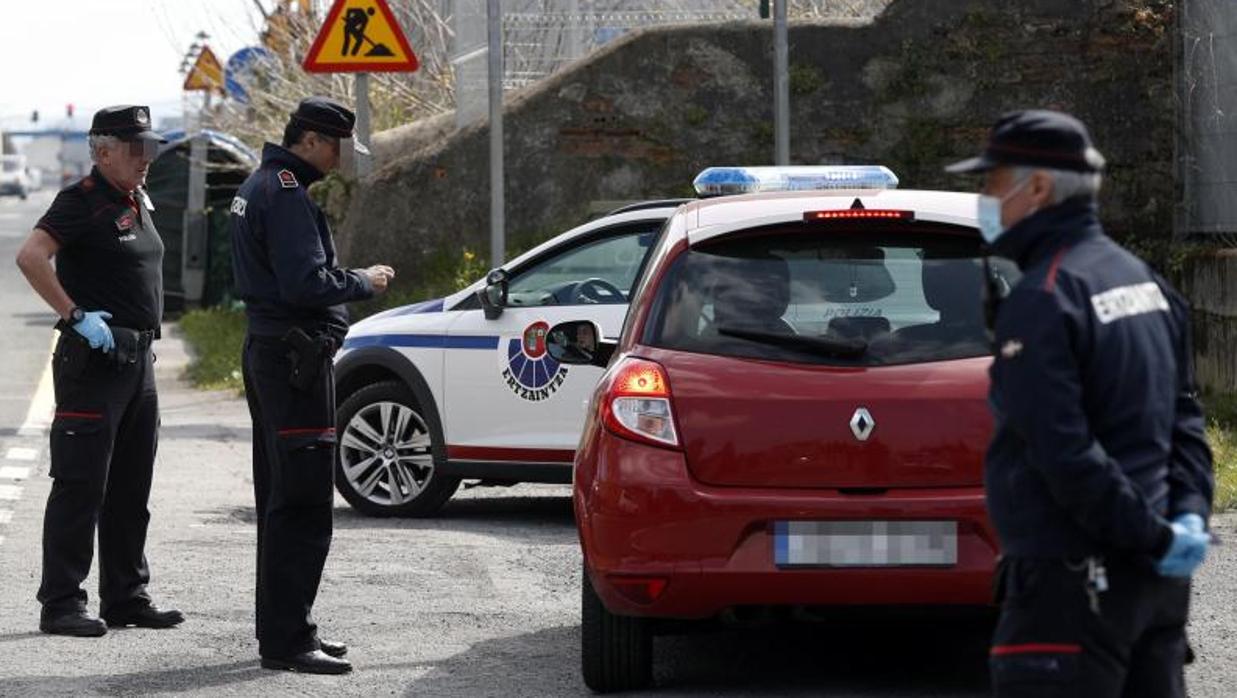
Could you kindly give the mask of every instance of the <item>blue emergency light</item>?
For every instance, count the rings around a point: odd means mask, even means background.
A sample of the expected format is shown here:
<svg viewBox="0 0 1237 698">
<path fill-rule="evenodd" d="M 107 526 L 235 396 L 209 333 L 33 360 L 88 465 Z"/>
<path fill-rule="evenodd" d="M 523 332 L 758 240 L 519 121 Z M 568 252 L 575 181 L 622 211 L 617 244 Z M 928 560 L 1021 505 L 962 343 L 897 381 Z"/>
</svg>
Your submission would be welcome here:
<svg viewBox="0 0 1237 698">
<path fill-rule="evenodd" d="M 696 192 L 703 197 L 765 192 L 792 191 L 812 191 L 846 189 L 892 189 L 897 187 L 899 180 L 893 172 L 884 166 L 862 165 L 860 166 L 710 167 L 701 172 L 693 182 Z"/>
</svg>

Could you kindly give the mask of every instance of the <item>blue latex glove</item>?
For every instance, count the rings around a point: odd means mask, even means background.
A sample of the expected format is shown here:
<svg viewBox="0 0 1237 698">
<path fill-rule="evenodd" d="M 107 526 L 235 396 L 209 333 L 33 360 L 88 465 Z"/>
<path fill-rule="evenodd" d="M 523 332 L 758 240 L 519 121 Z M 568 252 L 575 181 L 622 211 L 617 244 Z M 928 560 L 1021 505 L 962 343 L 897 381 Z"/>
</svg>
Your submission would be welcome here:
<svg viewBox="0 0 1237 698">
<path fill-rule="evenodd" d="M 105 353 L 109 353 L 114 349 L 115 343 L 113 335 L 105 321 L 113 316 L 105 311 L 90 311 L 85 313 L 83 319 L 74 325 L 73 329 L 87 340 L 92 349 L 102 349 Z"/>
<path fill-rule="evenodd" d="M 1170 577 L 1189 578 L 1204 561 L 1211 536 L 1203 531 L 1203 520 L 1196 514 L 1183 514 L 1174 519 L 1171 525 L 1174 535 L 1172 543 L 1167 553 L 1157 564 L 1157 572 L 1163 576 Z"/>
</svg>

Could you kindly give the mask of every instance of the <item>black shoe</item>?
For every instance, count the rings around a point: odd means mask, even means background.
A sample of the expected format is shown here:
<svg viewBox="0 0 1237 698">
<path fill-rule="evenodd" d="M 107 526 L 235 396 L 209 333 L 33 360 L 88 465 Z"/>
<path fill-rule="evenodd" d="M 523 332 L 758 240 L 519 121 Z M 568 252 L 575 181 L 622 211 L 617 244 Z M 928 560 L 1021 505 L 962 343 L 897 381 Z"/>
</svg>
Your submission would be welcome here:
<svg viewBox="0 0 1237 698">
<path fill-rule="evenodd" d="M 86 611 L 71 611 L 63 613 L 43 616 L 40 621 L 40 630 L 47 634 L 80 637 L 99 637 L 107 634 L 107 627 L 101 620 L 87 616 Z"/>
<path fill-rule="evenodd" d="M 346 644 L 327 641 L 325 640 L 319 640 L 320 648 L 325 654 L 335 658 L 341 658 L 346 656 L 348 649 Z"/>
<path fill-rule="evenodd" d="M 124 627 L 131 626 L 156 629 L 170 628 L 180 624 L 185 620 L 184 615 L 176 609 L 162 610 L 152 605 L 146 605 L 124 614 L 110 614 L 104 618 L 109 627 Z"/>
<path fill-rule="evenodd" d="M 315 650 L 284 658 L 272 658 L 262 657 L 261 662 L 262 668 L 316 674 L 344 674 L 352 671 L 352 664 L 346 660 L 335 658 L 320 650 Z"/>
</svg>

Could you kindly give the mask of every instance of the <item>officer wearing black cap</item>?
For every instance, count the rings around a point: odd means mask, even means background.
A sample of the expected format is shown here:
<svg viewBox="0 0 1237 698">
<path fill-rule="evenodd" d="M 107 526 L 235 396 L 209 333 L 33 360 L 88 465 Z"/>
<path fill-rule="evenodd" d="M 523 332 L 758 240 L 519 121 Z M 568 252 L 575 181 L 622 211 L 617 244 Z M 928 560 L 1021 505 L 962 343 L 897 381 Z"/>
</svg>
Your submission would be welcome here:
<svg viewBox="0 0 1237 698">
<path fill-rule="evenodd" d="M 45 633 L 80 636 L 101 636 L 112 626 L 172 627 L 184 621 L 181 612 L 155 608 L 146 589 L 150 575 L 144 551 L 149 514 L 147 506 L 157 445 L 158 405 L 150 348 L 159 331 L 162 314 L 162 262 L 164 246 L 148 212 L 153 209 L 142 185 L 162 138 L 151 129 L 149 110 L 142 106 L 118 106 L 100 110 L 94 117 L 88 139 L 94 164 L 91 174 L 61 191 L 18 253 L 17 262 L 32 287 L 61 317 L 53 362 L 56 408 L 50 440 L 52 486 L 44 518 L 42 582 L 37 596 L 42 605 L 40 628 Z M 87 593 L 80 588 L 91 567 L 96 524 L 100 561 L 99 588 L 101 621 L 86 613 Z"/>
<path fill-rule="evenodd" d="M 319 639 L 311 613 L 332 535 L 333 475 L 335 452 L 335 406 L 332 359 L 349 327 L 345 303 L 366 299 L 386 289 L 394 271 L 381 265 L 363 269 L 342 269 L 337 264 L 333 240 L 324 215 L 306 193 L 309 186 L 340 165 L 342 140 L 352 137 L 354 114 L 329 98 L 311 97 L 301 102 L 285 128 L 282 146 L 266 143 L 260 168 L 243 183 L 231 206 L 233 263 L 238 294 L 245 302 L 249 326 L 242 357 L 243 373 L 253 425 L 253 469 L 258 528 L 256 630 L 263 667 L 314 673 L 344 673 L 351 670 L 344 645 Z"/>
<path fill-rule="evenodd" d="M 1006 115 L 994 126 L 983 154 L 947 168 L 951 172 L 984 174 L 983 194 L 978 203 L 979 227 L 994 253 L 1015 260 L 1024 275 L 996 308 L 990 395 L 996 430 L 985 461 L 987 505 L 1002 546 L 996 584 L 1001 613 L 989 659 L 997 696 L 1184 697 L 1183 667 L 1189 652 L 1185 635 L 1191 576 L 1204 559 L 1211 537 L 1205 532 L 1213 496 L 1213 469 L 1193 377 L 1188 307 L 1178 293 L 1144 263 L 1105 235 L 1098 220 L 1097 198 L 1104 162 L 1084 125 L 1071 116 L 1051 111 L 1025 111 Z"/>
</svg>

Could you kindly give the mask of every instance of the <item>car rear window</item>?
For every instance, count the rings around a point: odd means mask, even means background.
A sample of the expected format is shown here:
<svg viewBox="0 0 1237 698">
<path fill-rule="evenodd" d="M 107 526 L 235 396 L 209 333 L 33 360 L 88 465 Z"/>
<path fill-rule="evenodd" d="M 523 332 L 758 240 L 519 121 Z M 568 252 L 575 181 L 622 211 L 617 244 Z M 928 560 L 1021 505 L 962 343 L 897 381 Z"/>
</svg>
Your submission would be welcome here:
<svg viewBox="0 0 1237 698">
<path fill-rule="evenodd" d="M 807 224 L 793 228 L 731 237 L 698 246 L 678 257 L 660 285 L 644 341 L 655 346 L 701 353 L 781 361 L 854 366 L 890 365 L 976 357 L 989 354 L 982 300 L 984 272 L 978 236 L 958 234 L 960 228 L 944 227 L 938 232 L 890 232 L 872 229 L 845 232 Z M 1006 291 L 1016 280 L 1017 268 L 1005 259 L 993 258 L 991 268 L 998 291 Z"/>
</svg>

